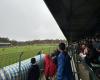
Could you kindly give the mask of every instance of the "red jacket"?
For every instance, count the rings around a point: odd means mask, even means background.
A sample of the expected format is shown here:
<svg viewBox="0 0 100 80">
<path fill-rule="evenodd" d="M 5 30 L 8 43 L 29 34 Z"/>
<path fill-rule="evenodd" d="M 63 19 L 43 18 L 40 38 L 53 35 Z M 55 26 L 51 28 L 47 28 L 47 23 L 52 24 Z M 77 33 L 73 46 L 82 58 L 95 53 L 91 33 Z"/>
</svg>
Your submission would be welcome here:
<svg viewBox="0 0 100 80">
<path fill-rule="evenodd" d="M 46 77 L 53 77 L 55 75 L 56 71 L 56 66 L 53 62 L 52 58 L 48 55 L 46 55 L 44 61 L 45 66 L 44 64 L 45 68 L 44 66 L 44 72 Z"/>
</svg>

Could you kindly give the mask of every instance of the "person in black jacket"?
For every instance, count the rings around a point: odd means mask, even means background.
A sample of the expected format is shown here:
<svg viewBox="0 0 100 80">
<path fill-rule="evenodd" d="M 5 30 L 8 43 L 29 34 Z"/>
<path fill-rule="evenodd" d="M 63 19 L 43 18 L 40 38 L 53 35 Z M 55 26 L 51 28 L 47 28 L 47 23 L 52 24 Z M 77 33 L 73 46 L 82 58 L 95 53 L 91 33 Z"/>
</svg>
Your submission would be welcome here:
<svg viewBox="0 0 100 80">
<path fill-rule="evenodd" d="M 38 64 L 37 65 L 36 60 L 37 59 L 33 58 L 31 60 L 31 66 L 29 70 L 28 71 L 28 80 L 39 80 L 40 74 L 40 70 Z"/>
</svg>

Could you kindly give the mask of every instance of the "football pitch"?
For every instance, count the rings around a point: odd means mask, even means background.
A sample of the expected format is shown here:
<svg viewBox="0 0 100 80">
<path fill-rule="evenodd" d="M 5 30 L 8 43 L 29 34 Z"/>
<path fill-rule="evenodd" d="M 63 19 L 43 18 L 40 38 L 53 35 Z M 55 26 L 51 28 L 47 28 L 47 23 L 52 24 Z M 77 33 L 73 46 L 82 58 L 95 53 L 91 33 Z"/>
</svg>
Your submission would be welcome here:
<svg viewBox="0 0 100 80">
<path fill-rule="evenodd" d="M 32 57 L 39 54 L 37 53 L 40 51 L 42 51 L 44 53 L 49 54 L 53 52 L 57 47 L 57 44 L 37 44 L 33 45 L 21 46 L 17 46 L 5 48 L 0 48 L 0 68 L 1 68 L 8 65 L 15 63 L 19 61 L 20 54 L 23 52 L 23 54 L 21 58 L 21 60 L 24 60 Z"/>
</svg>

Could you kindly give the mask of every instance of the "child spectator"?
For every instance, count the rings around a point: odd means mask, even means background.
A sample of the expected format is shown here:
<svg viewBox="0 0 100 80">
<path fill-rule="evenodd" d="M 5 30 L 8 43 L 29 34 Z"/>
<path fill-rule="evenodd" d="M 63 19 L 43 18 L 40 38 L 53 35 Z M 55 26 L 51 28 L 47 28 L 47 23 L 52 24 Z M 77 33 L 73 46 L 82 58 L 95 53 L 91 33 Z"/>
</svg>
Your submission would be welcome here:
<svg viewBox="0 0 100 80">
<path fill-rule="evenodd" d="M 40 70 L 38 64 L 37 65 L 36 60 L 37 59 L 33 58 L 31 60 L 31 66 L 29 70 L 28 71 L 28 80 L 39 80 L 40 74 Z"/>
</svg>

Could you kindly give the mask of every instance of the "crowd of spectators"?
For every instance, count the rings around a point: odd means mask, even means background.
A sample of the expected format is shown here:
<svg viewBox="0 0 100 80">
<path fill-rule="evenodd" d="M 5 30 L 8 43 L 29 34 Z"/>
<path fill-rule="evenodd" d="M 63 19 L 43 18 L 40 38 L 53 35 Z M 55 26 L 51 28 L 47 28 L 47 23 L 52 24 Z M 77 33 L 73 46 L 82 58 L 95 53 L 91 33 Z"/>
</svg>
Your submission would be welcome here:
<svg viewBox="0 0 100 80">
<path fill-rule="evenodd" d="M 43 72 L 45 76 L 45 80 L 74 80 L 73 75 L 73 74 L 70 61 L 71 59 L 68 53 L 68 49 L 67 51 L 65 43 L 60 43 L 59 46 L 60 47 L 51 54 L 53 55 L 51 55 L 47 53 L 45 54 L 44 61 L 44 71 Z M 39 80 L 40 74 L 41 73 L 38 65 L 36 62 L 35 58 L 32 58 L 31 60 L 31 64 L 32 64 L 29 70 L 28 79 L 29 80 Z"/>
<path fill-rule="evenodd" d="M 99 79 L 100 79 L 100 67 L 94 66 L 96 65 L 100 66 L 100 35 L 98 36 L 96 36 L 92 38 L 87 38 L 78 42 L 77 52 L 80 58 L 80 61 L 84 62 L 95 72 Z"/>
<path fill-rule="evenodd" d="M 55 80 L 55 76 L 55 74 L 57 78 L 56 79 L 59 80 L 74 80 L 73 77 L 73 73 L 71 69 L 71 64 L 70 62 L 71 58 L 68 53 L 69 50 L 67 49 L 71 49 L 69 48 L 73 46 L 68 46 L 66 50 L 66 45 L 64 43 L 60 43 L 59 46 L 60 47 L 51 54 L 52 55 L 47 54 L 45 55 L 44 62 L 44 71 L 45 79 L 48 80 Z M 76 54 L 77 52 L 80 58 L 80 61 L 85 62 L 89 67 L 93 69 L 92 63 L 95 64 L 96 64 L 100 65 L 100 36 L 96 36 L 92 38 L 87 38 L 82 40 L 78 42 L 77 43 L 77 47 L 74 47 L 76 52 Z M 31 80 L 39 80 L 40 70 L 34 58 L 33 57 L 31 61 L 32 65 L 29 71 L 29 78 L 34 78 L 32 79 L 28 79 Z M 98 71 L 95 72 L 97 73 L 99 78 L 100 78 L 100 69 L 99 67 Z M 35 77 L 33 76 L 36 75 Z M 35 72 L 33 71 L 37 71 Z M 38 74 L 37 72 L 38 71 Z"/>
<path fill-rule="evenodd" d="M 100 39 L 98 38 L 93 38 L 91 39 L 90 39 L 86 40 L 88 39 L 80 41 L 78 45 L 79 45 L 79 50 L 78 48 L 79 55 L 83 61 L 84 61 L 91 67 L 90 63 L 93 63 L 100 64 Z"/>
</svg>

